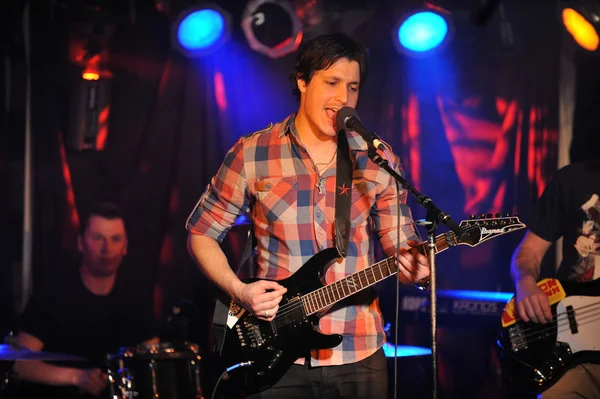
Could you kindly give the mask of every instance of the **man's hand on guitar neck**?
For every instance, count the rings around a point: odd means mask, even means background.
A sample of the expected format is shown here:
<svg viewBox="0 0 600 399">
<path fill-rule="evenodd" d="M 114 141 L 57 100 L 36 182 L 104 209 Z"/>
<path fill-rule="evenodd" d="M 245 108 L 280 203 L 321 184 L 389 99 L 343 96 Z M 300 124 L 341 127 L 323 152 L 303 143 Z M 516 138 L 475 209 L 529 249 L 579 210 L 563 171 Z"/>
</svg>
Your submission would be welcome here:
<svg viewBox="0 0 600 399">
<path fill-rule="evenodd" d="M 408 240 L 409 249 L 401 249 L 398 259 L 399 265 L 399 270 L 398 277 L 403 284 L 410 284 L 426 280 L 430 274 L 430 266 L 429 259 L 418 251 L 417 246 L 418 242 L 412 240 Z"/>
<path fill-rule="evenodd" d="M 545 293 L 537 285 L 535 278 L 532 276 L 522 276 L 516 283 L 516 301 L 518 314 L 524 322 L 547 323 L 553 319 L 549 299 Z"/>
<path fill-rule="evenodd" d="M 247 284 L 242 282 L 236 287 L 233 300 L 237 303 L 245 308 L 257 318 L 267 321 L 272 321 L 279 308 L 279 304 L 288 289 L 274 281 L 266 280 L 260 280 L 255 282 Z"/>
</svg>

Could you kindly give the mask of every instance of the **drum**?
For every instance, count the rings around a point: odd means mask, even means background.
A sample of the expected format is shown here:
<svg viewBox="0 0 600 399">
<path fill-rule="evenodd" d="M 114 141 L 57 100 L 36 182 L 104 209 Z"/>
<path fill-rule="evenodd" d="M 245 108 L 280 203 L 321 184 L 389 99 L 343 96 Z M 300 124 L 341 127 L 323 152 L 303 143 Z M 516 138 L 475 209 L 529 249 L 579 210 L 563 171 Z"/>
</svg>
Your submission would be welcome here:
<svg viewBox="0 0 600 399">
<path fill-rule="evenodd" d="M 108 355 L 108 376 L 111 399 L 154 399 L 158 398 L 173 399 L 203 399 L 201 382 L 199 349 L 197 345 L 188 343 L 176 345 L 169 343 L 148 345 L 141 345 L 131 348 L 123 348 L 117 353 Z"/>
</svg>

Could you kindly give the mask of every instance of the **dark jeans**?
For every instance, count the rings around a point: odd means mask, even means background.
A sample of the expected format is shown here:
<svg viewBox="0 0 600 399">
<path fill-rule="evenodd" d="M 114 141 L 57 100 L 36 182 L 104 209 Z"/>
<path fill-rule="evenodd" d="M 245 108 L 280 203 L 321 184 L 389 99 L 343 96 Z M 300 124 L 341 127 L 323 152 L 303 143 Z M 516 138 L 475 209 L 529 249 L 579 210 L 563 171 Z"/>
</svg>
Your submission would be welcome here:
<svg viewBox="0 0 600 399">
<path fill-rule="evenodd" d="M 248 399 L 292 399 L 296 398 L 303 399 L 309 398 L 318 399 L 387 399 L 388 391 L 388 380 L 386 359 L 383 349 L 379 348 L 374 354 L 359 362 L 337 366 L 317 367 L 308 367 L 308 360 L 305 365 L 292 365 L 290 369 L 275 386 L 270 389 L 248 397 Z"/>
</svg>

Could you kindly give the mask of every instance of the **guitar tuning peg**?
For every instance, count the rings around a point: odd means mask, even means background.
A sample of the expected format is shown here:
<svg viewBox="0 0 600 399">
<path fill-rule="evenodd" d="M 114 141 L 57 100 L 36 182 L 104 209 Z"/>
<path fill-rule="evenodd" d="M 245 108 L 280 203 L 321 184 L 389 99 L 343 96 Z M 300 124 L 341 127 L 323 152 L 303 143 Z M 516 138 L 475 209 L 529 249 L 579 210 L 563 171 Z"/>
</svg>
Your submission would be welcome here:
<svg viewBox="0 0 600 399">
<path fill-rule="evenodd" d="M 485 218 L 485 214 L 482 213 L 480 216 L 481 219 L 484 219 Z"/>
<path fill-rule="evenodd" d="M 500 218 L 501 216 L 501 214 L 500 213 L 496 213 L 495 216 L 496 218 Z"/>
<path fill-rule="evenodd" d="M 493 214 L 492 213 L 488 213 L 487 216 L 487 218 L 493 218 Z"/>
<path fill-rule="evenodd" d="M 473 214 L 472 213 L 469 217 L 469 219 L 473 220 L 474 219 L 477 217 Z"/>
</svg>

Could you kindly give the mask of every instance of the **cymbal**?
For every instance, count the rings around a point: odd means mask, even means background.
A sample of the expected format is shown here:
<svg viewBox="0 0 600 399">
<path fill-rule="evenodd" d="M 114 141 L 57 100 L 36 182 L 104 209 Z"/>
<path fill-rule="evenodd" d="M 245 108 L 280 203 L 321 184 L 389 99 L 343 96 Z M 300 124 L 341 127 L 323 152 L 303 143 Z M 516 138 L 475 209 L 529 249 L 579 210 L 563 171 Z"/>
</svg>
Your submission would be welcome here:
<svg viewBox="0 0 600 399">
<path fill-rule="evenodd" d="M 55 361 L 84 361 L 88 359 L 79 356 L 57 353 L 38 351 L 31 351 L 27 349 L 23 349 L 10 345 L 0 344 L 0 361 L 30 360 Z"/>
</svg>

